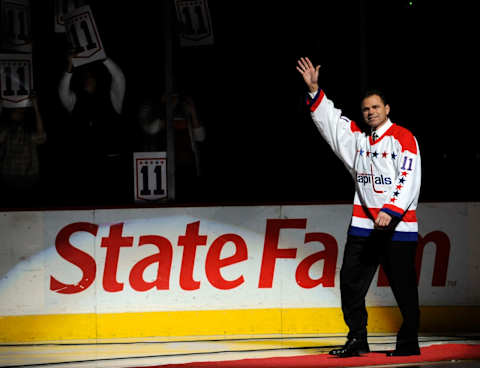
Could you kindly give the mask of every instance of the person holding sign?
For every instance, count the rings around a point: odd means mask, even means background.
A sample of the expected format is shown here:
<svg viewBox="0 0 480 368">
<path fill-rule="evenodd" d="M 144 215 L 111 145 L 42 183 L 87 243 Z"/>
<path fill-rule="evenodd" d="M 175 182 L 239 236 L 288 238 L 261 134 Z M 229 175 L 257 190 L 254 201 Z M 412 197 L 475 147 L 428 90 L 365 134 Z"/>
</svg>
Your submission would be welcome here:
<svg viewBox="0 0 480 368">
<path fill-rule="evenodd" d="M 194 199 L 201 194 L 200 190 L 203 164 L 203 148 L 206 138 L 206 129 L 199 117 L 195 102 L 191 96 L 175 92 L 172 96 L 175 143 L 175 158 L 177 199 Z M 166 110 L 167 94 L 149 96 L 141 103 L 138 113 L 139 136 L 137 140 L 137 149 L 144 152 L 153 151 L 167 151 L 166 120 Z"/>
<path fill-rule="evenodd" d="M 83 182 L 82 187 L 93 185 L 92 191 L 104 198 L 113 190 L 119 187 L 115 183 L 111 183 L 111 179 L 115 177 L 122 181 L 119 171 L 122 164 L 121 154 L 124 146 L 125 128 L 121 117 L 126 84 L 124 75 L 120 67 L 110 58 L 90 63 L 74 68 L 72 64 L 73 55 L 69 54 L 67 61 L 67 67 L 60 81 L 58 89 L 60 101 L 71 117 L 74 139 L 79 145 L 73 148 L 73 154 L 78 156 L 76 161 L 80 170 L 76 169 Z M 104 183 L 109 187 L 103 187 Z"/>
<path fill-rule="evenodd" d="M 355 193 L 353 213 L 348 233 L 340 276 L 341 301 L 344 318 L 349 330 L 346 344 L 341 348 L 332 350 L 330 354 L 340 357 L 348 357 L 370 352 L 367 337 L 367 315 L 365 297 L 379 264 L 383 266 L 403 318 L 403 323 L 397 335 L 396 349 L 386 354 L 392 356 L 420 355 L 418 333 L 420 316 L 415 261 L 418 233 L 416 212 L 421 182 L 421 168 L 419 147 L 417 141 L 410 131 L 391 122 L 388 116 L 391 109 L 380 91 L 367 92 L 361 102 L 362 115 L 370 130 L 368 134 L 362 132 L 355 122 L 343 116 L 319 86 L 318 81 L 320 66 L 314 66 L 308 58 L 300 58 L 297 68 L 308 88 L 309 95 L 307 100 L 312 119 L 323 137 L 349 170 L 355 182 Z"/>
<path fill-rule="evenodd" d="M 44 128 L 42 116 L 38 104 L 37 98 L 33 93 L 30 98 L 33 107 L 19 107 L 3 108 L 0 112 L 0 179 L 2 188 L 1 192 L 3 198 L 2 202 L 14 200 L 11 204 L 16 205 L 20 203 L 31 204 L 31 201 L 35 199 L 35 194 L 34 190 L 38 187 L 40 179 L 40 168 L 38 146 L 46 142 L 46 134 Z"/>
<path fill-rule="evenodd" d="M 126 84 L 125 77 L 122 70 L 113 60 L 108 57 L 101 61 L 111 77 L 110 86 L 104 81 L 98 80 L 101 78 L 107 79 L 99 69 L 98 63 L 91 63 L 84 66 L 78 67 L 78 81 L 72 82 L 74 70 L 72 59 L 75 56 L 71 54 L 67 56 L 67 66 L 59 85 L 59 94 L 61 103 L 70 113 L 74 113 L 74 109 L 84 102 L 81 99 L 87 96 L 99 98 L 104 91 L 99 90 L 100 86 L 108 88 L 108 98 L 114 112 L 119 115 L 122 114 L 124 95 L 125 97 Z M 89 118 L 93 119 L 93 115 Z"/>
</svg>

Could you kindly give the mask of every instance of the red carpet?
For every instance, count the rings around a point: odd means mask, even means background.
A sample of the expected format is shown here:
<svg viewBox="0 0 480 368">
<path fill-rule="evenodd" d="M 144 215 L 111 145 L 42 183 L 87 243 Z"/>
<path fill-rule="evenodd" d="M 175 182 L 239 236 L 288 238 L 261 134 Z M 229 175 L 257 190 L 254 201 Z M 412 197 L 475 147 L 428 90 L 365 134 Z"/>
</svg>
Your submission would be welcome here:
<svg viewBox="0 0 480 368">
<path fill-rule="evenodd" d="M 397 364 L 407 363 L 434 362 L 450 360 L 469 360 L 480 359 L 480 345 L 456 344 L 442 344 L 421 348 L 421 356 L 401 357 L 386 357 L 385 353 L 373 353 L 366 354 L 360 357 L 348 358 L 337 358 L 326 354 L 306 355 L 290 357 L 267 358 L 257 359 L 249 359 L 230 361 L 204 362 L 195 363 L 163 365 L 155 367 L 170 368 L 220 368 L 241 368 L 245 367 L 254 368 L 258 367 L 267 368 L 273 367 L 278 368 L 300 368 L 313 367 L 317 368 L 328 367 L 358 367 L 372 365 Z"/>
</svg>

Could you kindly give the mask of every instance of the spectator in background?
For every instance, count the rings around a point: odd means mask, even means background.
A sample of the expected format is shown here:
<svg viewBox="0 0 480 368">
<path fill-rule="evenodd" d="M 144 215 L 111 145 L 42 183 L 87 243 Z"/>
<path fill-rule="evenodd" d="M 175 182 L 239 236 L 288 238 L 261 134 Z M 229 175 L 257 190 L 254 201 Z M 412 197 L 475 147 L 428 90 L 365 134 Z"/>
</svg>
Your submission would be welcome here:
<svg viewBox="0 0 480 368">
<path fill-rule="evenodd" d="M 39 159 L 38 146 L 46 142 L 46 135 L 36 96 L 32 95 L 30 98 L 32 103 L 32 107 L 5 108 L 1 109 L 1 102 L 0 105 L 0 173 L 2 204 L 15 206 L 20 205 L 31 205 L 33 200 L 35 200 L 40 181 L 40 164 Z"/>
<path fill-rule="evenodd" d="M 198 199 L 201 184 L 202 168 L 202 147 L 206 138 L 205 128 L 199 118 L 195 103 L 191 97 L 181 94 L 172 94 L 175 141 L 175 165 L 176 199 L 183 200 L 191 200 Z M 145 152 L 154 151 L 167 151 L 166 118 L 166 107 L 167 97 L 165 93 L 161 96 L 147 98 L 139 107 L 138 117 L 140 136 L 136 150 Z"/>
<path fill-rule="evenodd" d="M 58 90 L 61 103 L 71 116 L 71 124 L 72 142 L 71 148 L 73 176 L 72 181 L 77 188 L 75 196 L 83 202 L 87 201 L 96 204 L 116 204 L 124 200 L 128 178 L 125 163 L 127 159 L 125 148 L 126 131 L 122 117 L 123 103 L 126 86 L 125 77 L 120 67 L 109 58 L 73 68 L 72 55 L 68 55 L 67 67 L 60 81 Z M 80 193 L 84 193 L 83 199 Z"/>
</svg>

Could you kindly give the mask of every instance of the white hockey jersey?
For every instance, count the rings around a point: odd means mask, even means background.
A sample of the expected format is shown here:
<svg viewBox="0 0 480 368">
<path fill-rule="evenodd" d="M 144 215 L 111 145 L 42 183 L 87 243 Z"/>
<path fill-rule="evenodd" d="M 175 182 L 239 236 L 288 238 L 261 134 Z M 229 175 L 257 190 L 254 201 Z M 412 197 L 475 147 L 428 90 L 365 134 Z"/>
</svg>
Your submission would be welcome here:
<svg viewBox="0 0 480 368">
<path fill-rule="evenodd" d="M 355 193 L 351 223 L 349 229 L 349 234 L 358 236 L 367 237 L 374 228 L 374 223 L 379 211 L 383 211 L 396 218 L 392 241 L 416 241 L 418 237 L 418 226 L 416 213 L 421 181 L 421 163 L 418 143 L 410 131 L 393 123 L 389 120 L 376 131 L 379 137 L 374 143 L 371 136 L 362 132 L 355 122 L 343 116 L 340 110 L 335 107 L 332 101 L 327 98 L 323 90 L 319 89 L 315 94 L 310 93 L 307 102 L 311 112 L 312 119 L 323 137 L 350 172 L 355 182 Z"/>
</svg>

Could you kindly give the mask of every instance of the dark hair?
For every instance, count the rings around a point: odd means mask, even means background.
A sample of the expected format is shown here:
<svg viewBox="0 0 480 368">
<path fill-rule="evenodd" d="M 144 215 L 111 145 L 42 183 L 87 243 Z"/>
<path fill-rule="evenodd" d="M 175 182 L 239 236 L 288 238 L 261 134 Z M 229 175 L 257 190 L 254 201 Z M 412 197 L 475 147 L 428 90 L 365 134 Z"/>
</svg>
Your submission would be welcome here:
<svg viewBox="0 0 480 368">
<path fill-rule="evenodd" d="M 98 93 L 103 93 L 108 94 L 110 90 L 110 86 L 112 79 L 111 75 L 101 61 L 97 61 L 90 63 L 77 67 L 74 69 L 71 83 L 72 89 L 77 92 L 83 90 L 85 80 L 90 77 L 92 77 L 96 80 L 97 84 L 97 89 Z"/>
<path fill-rule="evenodd" d="M 386 98 L 384 92 L 378 89 L 368 89 L 363 95 L 361 101 L 362 101 L 369 97 L 376 95 L 381 99 L 384 105 L 387 105 L 388 103 Z"/>
</svg>

